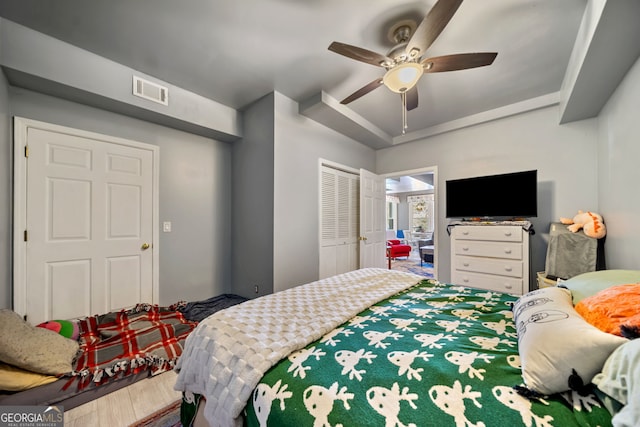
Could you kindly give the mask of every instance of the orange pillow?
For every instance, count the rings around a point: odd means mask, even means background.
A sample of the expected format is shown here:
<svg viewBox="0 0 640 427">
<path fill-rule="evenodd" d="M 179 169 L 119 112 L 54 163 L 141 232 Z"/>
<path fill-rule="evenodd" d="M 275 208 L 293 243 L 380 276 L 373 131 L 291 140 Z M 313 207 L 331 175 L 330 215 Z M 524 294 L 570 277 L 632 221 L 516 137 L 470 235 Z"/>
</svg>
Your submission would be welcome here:
<svg viewBox="0 0 640 427">
<path fill-rule="evenodd" d="M 578 302 L 575 307 L 576 311 L 588 322 L 604 332 L 622 336 L 620 326 L 640 327 L 640 284 L 627 284 L 610 287 L 599 292 Z"/>
</svg>

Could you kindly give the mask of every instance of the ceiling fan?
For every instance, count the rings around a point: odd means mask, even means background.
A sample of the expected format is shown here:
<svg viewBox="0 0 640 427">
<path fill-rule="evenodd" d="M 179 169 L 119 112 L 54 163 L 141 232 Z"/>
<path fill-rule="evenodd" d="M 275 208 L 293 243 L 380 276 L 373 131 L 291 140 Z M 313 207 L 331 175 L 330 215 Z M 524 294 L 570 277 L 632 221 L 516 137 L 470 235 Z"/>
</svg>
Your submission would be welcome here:
<svg viewBox="0 0 640 427">
<path fill-rule="evenodd" d="M 338 42 L 332 42 L 328 49 L 334 52 L 359 61 L 383 68 L 387 70 L 382 78 L 378 78 L 364 86 L 342 100 L 340 104 L 347 104 L 383 85 L 392 91 L 401 94 L 403 103 L 403 134 L 406 127 L 406 111 L 414 109 L 418 106 L 418 92 L 416 84 L 424 73 L 430 73 L 460 70 L 491 65 L 498 53 L 493 52 L 456 54 L 433 57 L 425 57 L 424 53 L 442 32 L 461 4 L 463 0 L 438 0 L 417 27 L 415 22 L 410 20 L 401 21 L 392 27 L 389 32 L 389 38 L 397 44 L 385 55 L 362 48 Z"/>
</svg>

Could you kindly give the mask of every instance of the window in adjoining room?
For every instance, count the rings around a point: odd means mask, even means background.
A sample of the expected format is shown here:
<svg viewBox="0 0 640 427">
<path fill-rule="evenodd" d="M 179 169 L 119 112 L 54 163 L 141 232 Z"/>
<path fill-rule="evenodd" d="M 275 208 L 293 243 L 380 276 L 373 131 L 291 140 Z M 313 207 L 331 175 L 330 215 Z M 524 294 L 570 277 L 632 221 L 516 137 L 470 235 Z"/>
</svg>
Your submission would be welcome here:
<svg viewBox="0 0 640 427">
<path fill-rule="evenodd" d="M 408 196 L 407 200 L 409 207 L 409 225 L 411 230 L 415 233 L 420 233 L 433 232 L 434 228 L 433 211 L 434 199 L 432 194 L 428 194 L 426 195 Z"/>
</svg>

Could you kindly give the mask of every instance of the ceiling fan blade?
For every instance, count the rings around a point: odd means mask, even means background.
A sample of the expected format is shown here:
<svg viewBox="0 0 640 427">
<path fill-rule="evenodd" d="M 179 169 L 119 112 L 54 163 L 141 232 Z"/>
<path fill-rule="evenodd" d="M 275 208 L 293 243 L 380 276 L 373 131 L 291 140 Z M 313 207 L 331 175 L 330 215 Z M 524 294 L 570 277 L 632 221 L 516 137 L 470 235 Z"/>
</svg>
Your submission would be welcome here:
<svg viewBox="0 0 640 427">
<path fill-rule="evenodd" d="M 341 104 L 347 104 L 363 96 L 377 88 L 383 84 L 382 77 L 369 83 L 363 87 L 353 93 L 341 101 Z"/>
<path fill-rule="evenodd" d="M 410 111 L 418 107 L 418 90 L 417 85 L 406 92 L 406 111 Z"/>
<path fill-rule="evenodd" d="M 376 66 L 385 66 L 382 64 L 392 64 L 393 61 L 388 57 L 366 49 L 334 41 L 331 44 L 328 49 L 334 52 L 356 60 Z"/>
<path fill-rule="evenodd" d="M 474 53 L 456 54 L 427 58 L 421 61 L 425 73 L 430 73 L 461 70 L 485 66 L 492 64 L 497 55 L 495 52 L 488 52 L 484 53 Z"/>
<path fill-rule="evenodd" d="M 407 54 L 412 58 L 418 58 L 426 51 L 441 33 L 453 16 L 461 4 L 463 0 L 439 0 L 430 10 L 417 28 L 408 43 L 406 49 Z"/>
</svg>

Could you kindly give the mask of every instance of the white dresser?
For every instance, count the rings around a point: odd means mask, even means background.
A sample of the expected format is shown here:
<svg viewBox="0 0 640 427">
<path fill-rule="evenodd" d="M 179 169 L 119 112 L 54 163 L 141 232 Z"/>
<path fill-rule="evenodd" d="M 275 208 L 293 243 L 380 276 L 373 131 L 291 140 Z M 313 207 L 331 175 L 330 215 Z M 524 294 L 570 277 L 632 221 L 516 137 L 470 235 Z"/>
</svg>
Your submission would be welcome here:
<svg viewBox="0 0 640 427">
<path fill-rule="evenodd" d="M 529 292 L 530 271 L 529 233 L 520 225 L 495 225 L 491 223 L 480 225 L 457 225 L 451 228 L 451 282 L 455 284 L 521 295 Z"/>
</svg>

